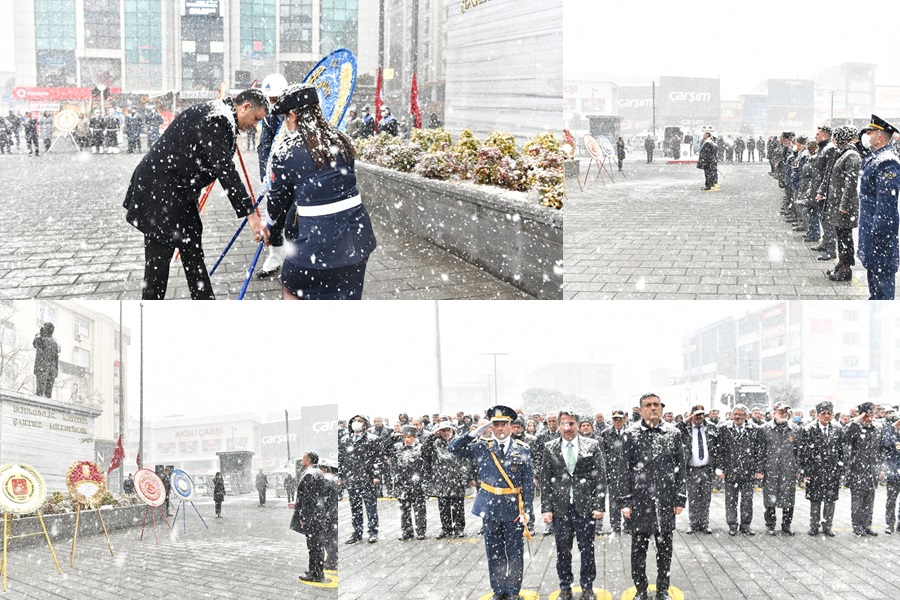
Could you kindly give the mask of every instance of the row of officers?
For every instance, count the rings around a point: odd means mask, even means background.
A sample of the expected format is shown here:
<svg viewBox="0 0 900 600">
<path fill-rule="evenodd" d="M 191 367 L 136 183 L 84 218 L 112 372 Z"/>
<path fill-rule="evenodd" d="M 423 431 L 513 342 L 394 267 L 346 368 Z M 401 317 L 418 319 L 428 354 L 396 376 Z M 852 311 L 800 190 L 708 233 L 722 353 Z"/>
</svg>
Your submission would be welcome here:
<svg viewBox="0 0 900 600">
<path fill-rule="evenodd" d="M 858 414 L 847 426 L 834 419 L 833 404 L 824 401 L 816 406 L 816 420 L 802 426 L 791 420 L 791 408 L 783 401 L 772 407 L 771 420 L 757 426 L 745 405 L 734 406 L 730 420 L 719 426 L 708 420 L 704 406 L 692 406 L 688 420 L 675 424 L 662 420 L 663 404 L 654 393 L 640 399 L 640 419 L 627 424 L 624 412 L 613 412 L 613 424 L 596 437 L 579 435 L 580 418 L 573 411 L 559 411 L 557 436 L 540 442 L 525 432 L 521 416 L 505 405 L 491 408 L 485 421 L 472 432 L 458 432 L 450 421 L 441 423 L 423 440 L 414 426 L 404 427 L 399 434 L 376 435 L 365 417 L 356 415 L 339 444 L 341 482 L 349 493 L 354 531 L 347 543 L 362 542 L 365 507 L 370 544 L 378 541 L 377 491 L 390 463 L 401 510 L 402 539 L 425 538 L 425 499 L 429 494 L 438 498 L 442 529 L 437 538 L 464 535 L 463 503 L 468 485 L 478 486 L 472 513 L 481 518 L 494 597 L 498 600 L 516 598 L 522 585 L 524 541 L 533 535 L 535 491 L 540 493 L 540 517 L 555 537 L 561 598 L 572 598 L 572 545 L 577 543 L 581 557 L 581 598 L 594 598 L 594 533 L 607 512 L 613 532 L 624 530 L 632 535 L 631 566 L 638 599 L 649 598 L 646 559 L 651 536 L 657 545 L 657 599 L 667 599 L 676 516 L 688 508 L 689 534 L 712 533 L 709 522 L 710 502 L 714 486 L 724 487 L 728 534 L 753 536 L 753 489 L 762 487 L 766 534 L 777 535 L 779 509 L 781 534 L 793 536 L 793 512 L 798 481 L 810 503 L 809 535 L 833 537 L 834 508 L 844 484 L 850 489 L 853 532 L 858 536 L 877 536 L 872 527 L 876 487 L 882 479 L 888 488 L 885 533 L 894 533 L 900 484 L 900 419 L 892 415 L 883 421 L 874 419 L 875 405 L 865 402 L 857 406 Z"/>
</svg>

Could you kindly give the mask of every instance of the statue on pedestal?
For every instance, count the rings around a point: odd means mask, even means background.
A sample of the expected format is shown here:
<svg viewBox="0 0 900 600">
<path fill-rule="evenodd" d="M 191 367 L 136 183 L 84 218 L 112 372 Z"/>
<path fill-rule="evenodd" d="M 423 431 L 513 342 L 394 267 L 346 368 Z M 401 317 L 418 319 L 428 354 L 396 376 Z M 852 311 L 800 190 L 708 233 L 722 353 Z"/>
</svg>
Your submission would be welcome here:
<svg viewBox="0 0 900 600">
<path fill-rule="evenodd" d="M 55 380 L 58 374 L 58 365 L 60 348 L 57 342 L 53 337 L 55 327 L 52 323 L 48 322 L 43 324 L 39 333 L 35 337 L 33 342 L 36 352 L 34 371 L 36 382 L 36 395 L 50 398 Z"/>
</svg>

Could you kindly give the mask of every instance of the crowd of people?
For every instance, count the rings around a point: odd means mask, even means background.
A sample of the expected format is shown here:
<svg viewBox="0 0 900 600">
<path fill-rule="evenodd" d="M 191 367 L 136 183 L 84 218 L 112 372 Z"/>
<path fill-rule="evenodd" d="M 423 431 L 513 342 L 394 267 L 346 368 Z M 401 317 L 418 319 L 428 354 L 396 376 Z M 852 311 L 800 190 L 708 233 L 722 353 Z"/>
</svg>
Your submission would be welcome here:
<svg viewBox="0 0 900 600">
<path fill-rule="evenodd" d="M 159 136 L 163 118 L 155 108 L 151 107 L 142 112 L 136 109 L 126 109 L 121 113 L 114 109 L 108 109 L 105 114 L 99 109 L 95 109 L 91 114 L 79 113 L 77 123 L 71 133 L 79 151 L 90 151 L 95 154 L 111 154 L 120 152 L 120 131 L 124 136 L 127 153 L 141 153 L 142 135 L 146 134 L 147 147 L 151 147 Z M 18 153 L 22 149 L 23 141 L 29 155 L 39 157 L 42 150 L 48 152 L 54 140 L 55 127 L 54 122 L 55 115 L 52 111 L 34 112 L 23 115 L 11 110 L 6 117 L 0 117 L 0 154 L 13 154 L 13 146 Z"/>
<path fill-rule="evenodd" d="M 426 539 L 426 498 L 437 497 L 441 529 L 434 538 L 465 537 L 466 521 L 462 503 L 472 486 L 477 490 L 473 513 L 481 518 L 495 599 L 515 598 L 521 579 L 521 537 L 535 535 L 535 497 L 539 495 L 543 535 L 555 535 L 561 598 L 572 598 L 571 547 L 576 540 L 582 557 L 581 587 L 585 598 L 593 598 L 593 538 L 603 533 L 605 517 L 612 535 L 632 535 L 632 575 L 640 598 L 648 598 L 644 564 L 650 536 L 657 541 L 658 591 L 668 589 L 675 515 L 687 506 L 688 534 L 710 534 L 710 506 L 713 489 L 724 489 L 728 535 L 754 536 L 753 495 L 762 488 L 766 534 L 794 536 L 793 513 L 798 488 L 810 502 L 808 535 L 834 537 L 834 510 L 842 489 L 849 488 L 853 534 L 874 537 L 875 490 L 882 484 L 887 488 L 884 533 L 896 533 L 900 487 L 900 418 L 894 406 L 866 402 L 836 413 L 832 402 L 822 402 L 808 412 L 794 410 L 784 401 L 770 407 L 737 405 L 723 413 L 696 405 L 683 415 L 667 411 L 657 396 L 649 393 L 630 411 L 615 410 L 608 421 L 603 413 L 580 415 L 568 410 L 530 415 L 500 405 L 486 414 L 426 415 L 415 419 L 401 413 L 393 424 L 387 418 L 356 415 L 348 422 L 339 422 L 339 480 L 349 497 L 353 523 L 347 544 L 379 541 L 378 496 L 396 496 L 401 510 L 401 540 Z"/>
<path fill-rule="evenodd" d="M 847 126 L 833 128 L 827 125 L 820 126 L 812 137 L 787 131 L 769 141 L 769 158 L 771 173 L 783 191 L 780 212 L 797 233 L 803 233 L 803 242 L 816 243 L 810 249 L 818 254 L 817 260 L 824 262 L 837 261 L 824 275 L 833 282 L 850 282 L 857 257 L 866 269 L 870 299 L 893 299 L 895 294 L 895 277 L 898 267 L 898 194 L 900 190 L 900 130 L 873 114 L 871 123 L 861 130 Z M 853 230 L 858 228 L 858 248 L 854 249 Z"/>
</svg>

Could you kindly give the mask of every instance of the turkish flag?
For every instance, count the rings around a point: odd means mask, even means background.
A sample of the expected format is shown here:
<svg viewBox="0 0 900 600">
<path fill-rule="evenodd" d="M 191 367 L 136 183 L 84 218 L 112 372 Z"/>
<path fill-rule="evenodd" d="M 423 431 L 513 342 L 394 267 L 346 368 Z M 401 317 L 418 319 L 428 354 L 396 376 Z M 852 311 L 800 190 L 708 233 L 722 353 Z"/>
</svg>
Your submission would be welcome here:
<svg viewBox="0 0 900 600">
<path fill-rule="evenodd" d="M 421 129 L 422 125 L 422 121 L 421 112 L 419 107 L 417 81 L 416 75 L 414 72 L 412 79 L 410 101 L 410 112 L 414 117 L 414 127 Z"/>
<path fill-rule="evenodd" d="M 382 70 L 379 66 L 377 73 L 377 78 L 375 98 L 375 132 L 378 133 L 378 125 L 382 117 L 381 111 L 384 104 L 382 96 L 383 90 Z"/>
<path fill-rule="evenodd" d="M 122 443 L 122 439 L 121 434 L 118 439 L 116 447 L 114 451 L 108 471 L 108 476 L 111 472 L 111 471 L 121 467 L 123 460 L 125 456 L 124 449 Z"/>
<path fill-rule="evenodd" d="M 136 456 L 136 462 L 137 466 L 139 469 L 142 468 L 141 461 L 141 454 L 139 451 Z"/>
</svg>

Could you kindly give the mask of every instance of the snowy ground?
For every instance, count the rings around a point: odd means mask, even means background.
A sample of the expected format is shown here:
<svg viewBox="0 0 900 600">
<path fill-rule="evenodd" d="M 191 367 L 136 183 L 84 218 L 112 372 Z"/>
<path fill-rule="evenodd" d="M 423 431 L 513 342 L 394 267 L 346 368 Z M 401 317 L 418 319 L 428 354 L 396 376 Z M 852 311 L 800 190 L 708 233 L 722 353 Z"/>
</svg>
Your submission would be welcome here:
<svg viewBox="0 0 900 600">
<path fill-rule="evenodd" d="M 54 546 L 63 574 L 56 573 L 49 550 L 45 543 L 11 551 L 8 560 L 8 590 L 2 597 L 6 599 L 73 599 L 114 600 L 125 598 L 216 598 L 233 599 L 266 598 L 297 598 L 313 600 L 337 600 L 337 586 L 322 587 L 302 583 L 296 578 L 308 568 L 305 537 L 288 529 L 292 512 L 284 499 L 269 498 L 265 508 L 258 508 L 258 496 L 254 493 L 236 497 L 226 497 L 222 519 L 215 519 L 211 498 L 194 501 L 210 529 L 206 530 L 197 515 L 188 504 L 187 535 L 180 514 L 174 539 L 163 524 L 158 546 L 149 525 L 140 541 L 140 527 L 109 533 L 115 555 L 111 557 L 103 535 L 81 537 L 77 540 L 75 567 L 70 566 L 71 543 L 59 543 Z M 336 581 L 336 574 L 328 575 Z"/>
<path fill-rule="evenodd" d="M 686 535 L 688 511 L 678 517 L 671 583 L 687 600 L 789 599 L 800 598 L 819 600 L 889 600 L 900 595 L 900 534 L 883 535 L 885 492 L 883 488 L 877 491 L 873 527 L 881 536 L 858 538 L 850 532 L 850 492 L 843 488 L 836 507 L 835 538 L 807 536 L 809 504 L 798 489 L 793 526 L 796 536 L 765 536 L 761 491 L 755 494 L 753 527 L 758 535 L 729 537 L 724 516 L 724 493 L 713 493 L 711 516 L 712 535 L 700 534 Z M 362 543 L 341 548 L 340 599 L 395 598 L 438 600 L 472 600 L 491 597 L 483 539 L 475 533 L 481 522 L 471 514 L 472 499 L 466 501 L 467 538 L 446 543 L 433 538 L 440 530 L 436 499 L 428 500 L 428 539 L 399 542 L 400 507 L 394 499 L 379 500 L 380 538 L 377 544 Z M 597 573 L 594 589 L 600 599 L 604 589 L 611 593 L 608 598 L 628 600 L 627 590 L 633 587 L 630 576 L 630 537 L 608 535 L 595 537 Z M 555 565 L 556 555 L 552 536 L 541 537 L 545 525 L 539 522 L 535 539 L 531 543 L 532 558 L 526 558 L 523 590 L 533 592 L 525 597 L 554 599 L 559 586 Z M 341 539 L 349 537 L 350 511 L 346 499 L 339 506 Z M 655 580 L 655 555 L 652 549 L 648 561 L 648 575 L 652 585 Z M 573 570 L 578 584 L 579 555 L 576 545 L 573 550 Z"/>
<path fill-rule="evenodd" d="M 632 153 L 625 159 L 625 177 L 613 170 L 615 184 L 595 179 L 596 167 L 591 168 L 584 193 L 573 178 L 568 180 L 569 201 L 566 210 L 564 298 L 569 299 L 849 299 L 868 297 L 865 272 L 859 264 L 853 270 L 853 282 L 831 283 L 823 273 L 837 261 L 819 262 L 809 248 L 816 244 L 804 243 L 779 214 L 782 194 L 775 180 L 768 176 L 769 163 L 724 163 L 720 170 L 721 192 L 701 192 L 703 172 L 690 165 L 667 165 L 660 157 L 648 166 L 642 153 Z M 582 182 L 588 162 L 581 161 Z"/>
<path fill-rule="evenodd" d="M 139 299 L 143 265 L 143 237 L 125 222 L 122 203 L 130 178 L 140 156 L 60 153 L 33 158 L 21 153 L 0 157 L 0 188 L 5 196 L 4 209 L 0 215 L 0 299 L 48 298 Z M 364 299 L 524 299 L 530 296 L 422 239 L 383 224 L 377 214 L 373 215 L 379 246 L 368 262 Z M 239 224 L 222 188 L 215 187 L 204 221 L 204 248 L 208 264 L 211 268 Z M 211 279 L 218 298 L 236 298 L 256 248 L 247 230 Z M 264 280 L 254 278 L 246 298 L 273 299 L 281 297 L 278 277 Z M 167 298 L 190 297 L 184 277 L 178 265 L 172 267 Z"/>
</svg>

